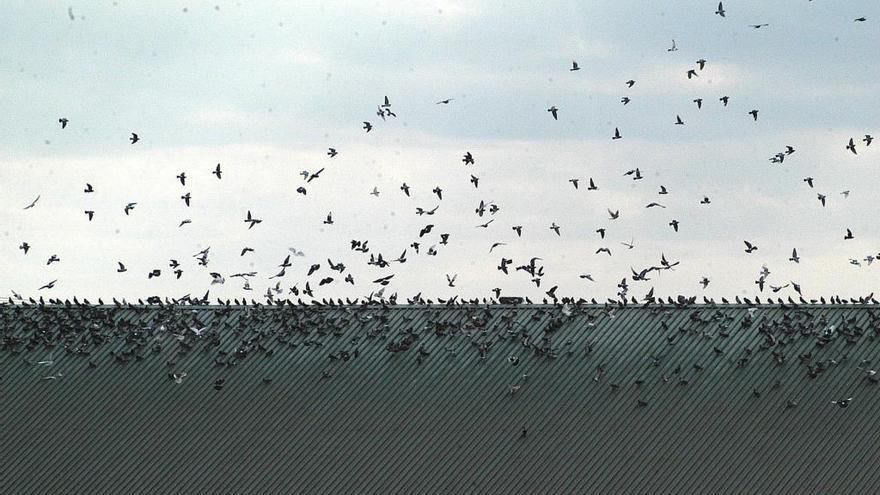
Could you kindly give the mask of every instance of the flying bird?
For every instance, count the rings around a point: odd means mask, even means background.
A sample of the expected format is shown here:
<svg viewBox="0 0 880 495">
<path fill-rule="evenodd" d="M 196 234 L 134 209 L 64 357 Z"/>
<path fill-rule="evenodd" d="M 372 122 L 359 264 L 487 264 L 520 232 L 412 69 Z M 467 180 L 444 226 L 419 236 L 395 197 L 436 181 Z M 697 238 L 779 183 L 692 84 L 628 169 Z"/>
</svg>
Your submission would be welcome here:
<svg viewBox="0 0 880 495">
<path fill-rule="evenodd" d="M 719 98 L 719 102 L 720 100 L 722 102 L 724 107 L 725 107 L 728 105 L 729 101 L 729 96 L 723 96 Z"/>
<path fill-rule="evenodd" d="M 38 195 L 29 205 L 23 208 L 25 210 L 33 208 L 39 200 L 41 196 L 42 195 Z"/>
<path fill-rule="evenodd" d="M 453 102 L 454 98 L 450 98 L 442 100 L 441 100 L 435 103 L 436 104 L 449 104 L 452 100 Z"/>
<path fill-rule="evenodd" d="M 864 144 L 869 147 L 874 138 L 870 135 L 868 135 L 866 134 L 863 139 L 862 141 L 866 143 Z"/>
<path fill-rule="evenodd" d="M 756 250 L 759 249 L 748 241 L 743 241 L 746 246 L 745 252 L 747 253 L 751 253 Z"/>
<path fill-rule="evenodd" d="M 247 213 L 247 218 L 243 220 L 245 223 L 249 223 L 249 225 L 248 230 L 249 230 L 254 226 L 257 224 L 261 223 L 263 221 L 260 219 L 253 218 L 250 210 L 248 210 Z"/>
<path fill-rule="evenodd" d="M 372 129 L 373 127 L 371 123 L 366 121 L 363 121 L 363 127 L 362 127 L 368 134 Z"/>
<path fill-rule="evenodd" d="M 84 193 L 93 193 L 94 191 L 93 187 L 90 183 L 86 183 L 86 188 L 84 189 Z"/>
<path fill-rule="evenodd" d="M 747 113 L 752 116 L 754 121 L 757 121 L 759 111 L 756 109 L 754 109 Z"/>
<path fill-rule="evenodd" d="M 87 216 L 89 221 L 92 221 L 94 215 L 94 211 L 90 210 L 85 210 L 84 212 Z"/>
<path fill-rule="evenodd" d="M 66 128 L 67 125 L 69 121 L 67 118 L 61 117 L 63 118 L 59 118 L 58 121 L 61 125 L 62 130 L 63 129 Z"/>
<path fill-rule="evenodd" d="M 469 151 L 464 154 L 464 155 L 462 160 L 465 165 L 471 164 L 472 165 L 475 163 L 472 155 Z"/>
<path fill-rule="evenodd" d="M 844 240 L 849 240 L 854 238 L 854 237 L 851 230 L 848 227 L 846 230 L 846 233 L 844 237 Z"/>
<path fill-rule="evenodd" d="M 613 140 L 620 139 L 621 139 L 621 136 L 618 128 L 616 127 L 615 126 L 614 134 L 612 138 Z"/>
<path fill-rule="evenodd" d="M 797 253 L 796 248 L 792 250 L 791 258 L 790 256 L 789 261 L 791 261 L 795 263 L 799 263 L 800 258 Z"/>
<path fill-rule="evenodd" d="M 56 279 L 40 287 L 38 290 L 49 289 L 50 289 L 54 288 L 55 284 L 57 281 L 57 279 Z"/>
<path fill-rule="evenodd" d="M 186 176 L 185 172 L 181 172 L 180 174 L 175 177 L 180 181 L 181 185 L 185 186 Z"/>
<path fill-rule="evenodd" d="M 631 100 L 629 97 L 623 96 L 620 101 L 624 105 L 628 104 Z"/>
<path fill-rule="evenodd" d="M 26 242 L 22 242 L 22 243 L 19 247 L 19 249 L 23 251 L 25 256 L 30 248 L 30 245 Z"/>
<path fill-rule="evenodd" d="M 131 144 L 134 144 L 140 140 L 139 135 L 133 132 L 131 134 L 130 140 Z"/>
<path fill-rule="evenodd" d="M 822 194 L 817 194 L 817 197 L 818 199 L 821 203 L 824 208 L 826 204 L 826 196 Z"/>
<path fill-rule="evenodd" d="M 677 115 L 675 124 L 678 125 L 684 125 L 684 123 L 679 115 Z"/>
<path fill-rule="evenodd" d="M 336 149 L 334 148 L 329 148 L 327 154 L 328 156 L 332 158 L 336 156 L 338 153 Z"/>
<path fill-rule="evenodd" d="M 221 165 L 219 162 L 212 173 L 212 174 L 216 176 L 218 180 L 222 178 L 222 174 Z"/>
<path fill-rule="evenodd" d="M 719 2 L 717 9 L 716 8 L 715 14 L 716 14 L 722 17 L 726 17 L 726 11 L 724 10 L 722 2 Z"/>
<path fill-rule="evenodd" d="M 576 61 L 572 61 L 572 66 L 570 69 L 570 71 L 576 71 L 581 69 Z"/>
<path fill-rule="evenodd" d="M 138 203 L 132 202 L 131 203 L 127 203 L 127 204 L 124 209 L 125 214 L 128 216 L 131 210 L 133 210 L 137 204 Z"/>
<path fill-rule="evenodd" d="M 547 111 L 551 113 L 554 119 L 554 120 L 558 120 L 558 108 L 554 106 L 551 106 Z"/>
<path fill-rule="evenodd" d="M 674 39 L 672 39 L 672 46 L 666 50 L 669 52 L 673 52 L 678 50 L 676 43 Z"/>
<path fill-rule="evenodd" d="M 700 59 L 695 62 L 698 64 L 698 69 L 702 71 L 704 69 L 705 65 L 708 62 L 704 59 Z"/>
<path fill-rule="evenodd" d="M 846 149 L 851 151 L 853 154 L 857 154 L 857 152 L 855 148 L 854 139 L 850 137 L 848 145 L 847 144 Z"/>
<path fill-rule="evenodd" d="M 120 273 L 126 272 L 127 270 L 125 266 L 122 262 L 117 262 L 118 264 L 117 272 Z"/>
<path fill-rule="evenodd" d="M 454 283 L 457 277 L 457 274 L 454 275 L 450 277 L 449 273 L 448 275 L 447 273 L 446 276 L 449 288 L 450 287 L 455 287 Z"/>
</svg>

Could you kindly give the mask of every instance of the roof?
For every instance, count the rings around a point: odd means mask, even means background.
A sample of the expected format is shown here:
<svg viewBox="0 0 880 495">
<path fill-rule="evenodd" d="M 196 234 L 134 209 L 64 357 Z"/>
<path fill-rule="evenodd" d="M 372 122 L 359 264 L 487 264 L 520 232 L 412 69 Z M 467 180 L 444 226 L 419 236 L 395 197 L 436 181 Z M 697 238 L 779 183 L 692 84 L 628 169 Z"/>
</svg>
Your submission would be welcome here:
<svg viewBox="0 0 880 495">
<path fill-rule="evenodd" d="M 26 307 L 0 306 L 0 366 L 4 437 L 0 445 L 8 493 L 103 492 L 202 493 L 868 493 L 880 486 L 879 389 L 872 371 L 880 360 L 880 309 L 872 305 L 627 307 L 530 305 L 522 306 L 385 306 L 353 307 Z M 851 398 L 847 408 L 831 402 Z"/>
</svg>

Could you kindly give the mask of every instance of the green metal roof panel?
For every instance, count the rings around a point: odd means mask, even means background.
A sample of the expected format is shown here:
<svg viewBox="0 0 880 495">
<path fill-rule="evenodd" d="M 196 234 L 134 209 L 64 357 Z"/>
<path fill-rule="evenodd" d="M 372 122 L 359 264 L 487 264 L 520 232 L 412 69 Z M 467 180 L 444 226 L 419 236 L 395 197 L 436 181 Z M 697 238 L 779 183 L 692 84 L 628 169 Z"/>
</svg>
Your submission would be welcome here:
<svg viewBox="0 0 880 495">
<path fill-rule="evenodd" d="M 375 306 L 337 307 L 0 307 L 3 428 L 2 454 L 8 493 L 150 492 L 155 493 L 619 493 L 785 493 L 872 492 L 880 483 L 880 436 L 877 376 L 868 375 L 879 363 L 880 309 L 870 305 L 626 307 L 580 306 Z M 848 408 L 836 407 L 831 400 L 854 397 Z M 169 375 L 174 373 L 187 372 L 179 385 Z"/>
</svg>

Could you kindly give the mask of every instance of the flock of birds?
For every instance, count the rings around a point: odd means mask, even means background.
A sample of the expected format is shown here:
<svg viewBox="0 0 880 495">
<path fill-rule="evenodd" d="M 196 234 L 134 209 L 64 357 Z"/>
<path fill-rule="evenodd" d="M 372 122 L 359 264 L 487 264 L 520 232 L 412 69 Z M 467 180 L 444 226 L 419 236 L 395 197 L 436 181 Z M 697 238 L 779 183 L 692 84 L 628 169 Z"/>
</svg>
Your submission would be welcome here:
<svg viewBox="0 0 880 495">
<path fill-rule="evenodd" d="M 293 269 L 292 256 L 305 256 L 301 251 L 292 248 L 277 267 L 281 270 L 266 278 L 269 282 L 265 295 L 268 301 L 280 299 L 285 295 L 315 297 L 314 289 L 336 283 L 357 284 L 354 277 L 343 262 L 330 260 L 311 263 L 305 270 L 305 283 L 282 284 L 288 269 Z M 387 269 L 405 263 L 410 255 L 434 256 L 449 243 L 450 233 L 436 231 L 437 224 L 427 222 L 408 245 L 398 247 L 400 254 L 396 257 L 389 257 L 369 246 L 369 239 L 351 239 L 349 249 L 363 256 L 367 266 Z M 496 269 L 504 275 L 521 272 L 527 281 L 540 288 L 544 282 L 545 272 L 539 256 L 518 262 L 502 254 Z M 221 270 L 208 268 L 210 251 L 209 247 L 192 255 L 198 265 L 208 272 L 211 285 L 227 283 L 230 279 L 241 279 L 245 291 L 253 291 L 252 282 L 260 277 L 259 271 L 250 271 L 224 274 Z M 661 252 L 659 262 L 654 265 L 630 269 L 631 273 L 618 284 L 618 297 L 625 303 L 629 295 L 630 282 L 647 282 L 653 273 L 674 269 L 682 261 L 669 259 Z M 805 298 L 798 282 L 770 284 L 770 269 L 764 266 L 756 277 L 755 283 L 761 293 L 767 286 L 774 294 L 791 287 L 801 303 L 819 301 Z M 497 203 L 481 199 L 474 211 L 477 218 L 475 228 L 496 228 L 501 208 Z M 375 114 L 378 120 L 364 120 L 361 125 L 365 133 L 372 133 L 384 122 L 398 117 L 389 97 L 385 96 L 376 106 Z M 840 150 L 857 155 L 872 151 L 873 136 L 866 132 L 863 137 L 851 137 Z M 307 195 L 310 187 L 318 187 L 325 167 L 315 171 L 304 170 L 301 174 L 303 182 L 296 189 L 296 194 Z M 481 178 L 474 174 L 478 156 L 467 150 L 462 153 L 461 163 L 469 170 L 469 183 L 478 190 Z M 443 202 L 443 189 L 438 185 L 430 191 L 437 197 L 437 205 L 432 207 L 415 207 L 415 213 L 418 217 L 435 215 Z M 187 189 L 188 171 L 182 171 L 175 177 L 182 189 L 180 199 L 187 208 L 196 200 Z M 383 298 L 385 288 L 391 284 L 396 274 L 390 273 L 371 280 L 376 290 L 369 295 Z M 673 193 L 664 185 L 659 185 L 658 199 L 646 202 L 645 209 L 668 209 L 662 199 Z M 693 66 L 682 70 L 682 77 L 688 79 L 698 78 L 709 62 L 701 57 Z M 249 210 L 242 220 L 248 230 L 265 227 L 259 212 Z M 585 179 L 574 177 L 568 180 L 574 189 L 579 189 L 584 182 L 587 191 L 599 190 L 595 177 Z M 797 151 L 789 145 L 769 158 L 771 163 L 780 164 Z M 167 266 L 178 280 L 184 275 L 184 265 L 178 259 L 170 259 Z M 864 258 L 849 260 L 854 265 L 871 264 L 880 257 L 879 252 L 866 254 Z M 623 176 L 636 182 L 646 177 L 638 166 L 625 172 Z M 130 201 L 120 206 L 125 216 L 136 216 L 138 201 Z M 163 277 L 165 267 L 149 267 L 144 275 L 149 279 Z M 219 181 L 228 173 L 218 162 L 209 173 Z M 743 239 L 744 252 L 751 255 L 760 248 L 753 240 Z M 565 227 L 554 221 L 547 228 L 558 237 L 564 236 Z M 756 124 L 759 119 L 759 109 L 753 108 L 742 115 Z M 502 249 L 516 239 L 490 243 L 489 252 Z M 50 291 L 60 282 L 57 278 L 38 286 L 38 291 Z M 564 109 L 554 105 L 546 109 L 552 119 L 557 120 Z M 674 217 L 668 220 L 668 227 L 677 233 L 684 222 Z M 855 234 L 849 227 L 841 226 L 842 240 L 854 240 Z M 620 218 L 621 210 L 608 208 L 608 221 L 612 223 Z M 454 287 L 459 274 L 445 273 L 445 280 L 448 287 Z M 524 235 L 523 225 L 507 225 L 518 239 Z M 33 246 L 25 239 L 18 245 L 22 255 L 27 255 Z M 327 150 L 327 160 L 332 160 L 345 150 L 332 147 Z M 129 272 L 124 260 L 115 260 L 117 274 Z M 611 139 L 617 141 L 626 138 L 620 127 L 614 127 Z M 557 301 L 557 284 L 544 291 L 550 300 Z M 103 213 L 90 209 L 82 212 L 90 222 Z M 604 246 L 595 251 L 596 255 L 613 256 L 612 247 Z M 53 253 L 47 258 L 46 267 L 62 261 L 58 253 Z M 724 108 L 732 104 L 732 96 L 722 95 L 717 99 Z M 404 182 L 398 189 L 407 197 L 411 197 L 412 186 Z M 130 145 L 137 145 L 143 139 L 136 131 L 129 136 Z M 58 121 L 62 130 L 76 123 L 62 116 Z M 96 194 L 97 190 L 92 183 L 86 183 L 82 194 Z M 241 246 L 240 256 L 244 257 L 255 251 L 255 247 Z M 23 208 L 29 210 L 38 207 L 41 194 Z M 705 290 L 712 280 L 704 275 L 697 283 Z M 682 127 L 686 124 L 679 112 L 671 123 Z M 334 225 L 333 212 L 328 212 L 322 225 Z M 795 246 L 788 262 L 799 263 L 800 259 Z M 721 17 L 728 15 L 722 2 L 714 13 Z M 11 302 L 26 300 L 19 292 L 12 291 Z M 637 86 L 636 79 L 628 79 L 623 84 L 628 90 Z M 828 200 L 827 194 L 817 193 L 818 200 L 823 208 Z M 453 105 L 453 97 L 436 101 L 437 105 Z M 697 111 L 703 108 L 704 98 L 693 98 Z M 633 103 L 632 96 L 622 96 L 620 102 L 625 106 Z M 501 288 L 492 289 L 493 301 L 501 299 Z M 697 203 L 707 207 L 713 202 L 704 195 Z M 816 181 L 813 177 L 804 177 L 803 181 L 813 189 Z M 591 273 L 580 273 L 581 280 L 596 281 Z M 610 226 L 595 229 L 601 240 Z M 570 72 L 582 70 L 577 61 L 572 61 Z M 632 241 L 620 243 L 627 249 L 633 249 L 636 244 Z M 379 188 L 374 186 L 368 194 L 379 198 Z M 186 217 L 179 222 L 180 229 L 193 221 Z M 643 299 L 650 302 L 654 297 L 652 288 Z M 678 51 L 678 47 L 674 39 L 668 52 Z M 751 25 L 755 30 L 769 25 L 764 23 Z M 865 22 L 867 18 L 857 18 L 856 22 Z M 789 296 L 789 303 L 796 302 Z"/>
</svg>

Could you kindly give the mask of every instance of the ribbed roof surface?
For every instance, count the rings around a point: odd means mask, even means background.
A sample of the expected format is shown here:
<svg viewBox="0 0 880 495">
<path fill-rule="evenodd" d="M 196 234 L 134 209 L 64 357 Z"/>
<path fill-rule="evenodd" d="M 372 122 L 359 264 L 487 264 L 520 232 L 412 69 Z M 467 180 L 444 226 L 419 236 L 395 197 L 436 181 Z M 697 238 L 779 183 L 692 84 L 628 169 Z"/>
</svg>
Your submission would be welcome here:
<svg viewBox="0 0 880 495">
<path fill-rule="evenodd" d="M 870 493 L 880 487 L 880 388 L 869 371 L 880 365 L 880 310 L 872 306 L 748 307 L 572 307 L 528 306 L 263 307 L 83 308 L 0 307 L 3 438 L 0 447 L 7 493 Z M 846 409 L 830 402 L 851 397 Z M 177 384 L 169 375 L 187 373 Z"/>
</svg>

